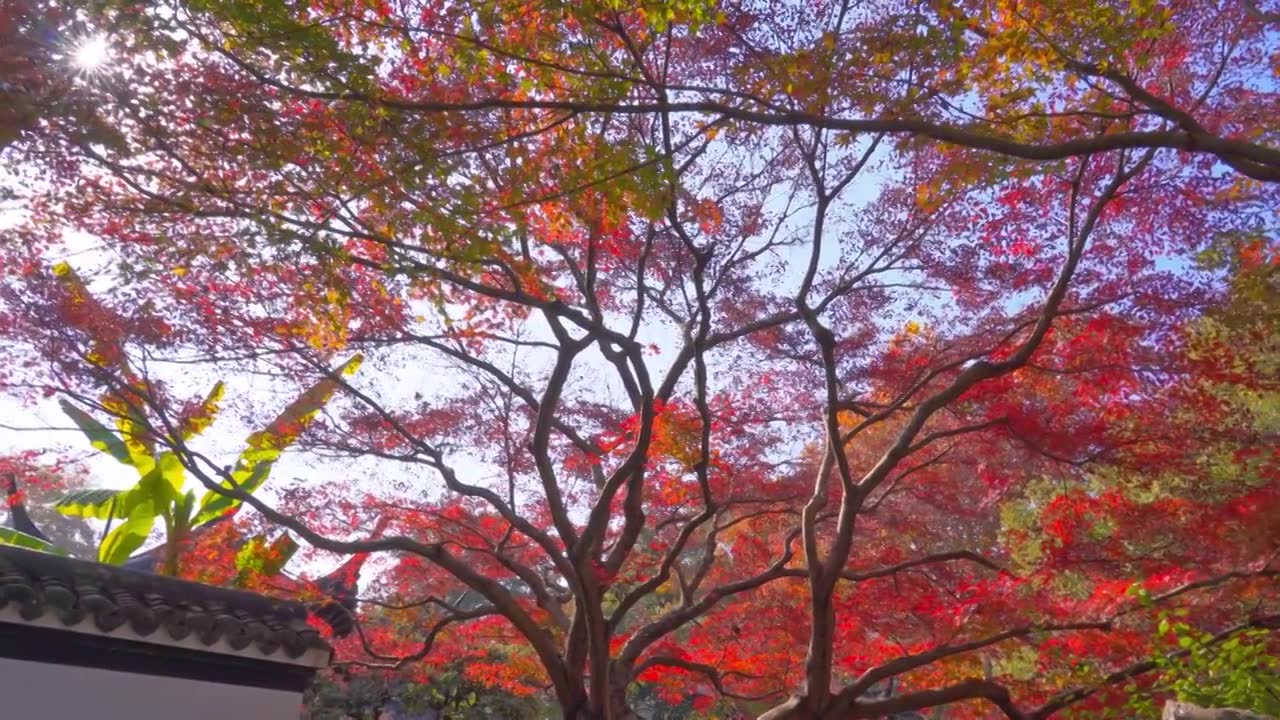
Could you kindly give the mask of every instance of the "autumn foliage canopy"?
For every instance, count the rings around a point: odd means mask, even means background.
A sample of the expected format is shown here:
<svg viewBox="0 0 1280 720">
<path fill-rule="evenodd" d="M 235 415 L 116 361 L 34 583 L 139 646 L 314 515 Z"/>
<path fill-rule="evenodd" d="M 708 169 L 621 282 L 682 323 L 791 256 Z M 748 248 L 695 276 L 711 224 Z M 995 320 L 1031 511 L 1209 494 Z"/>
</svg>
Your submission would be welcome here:
<svg viewBox="0 0 1280 720">
<path fill-rule="evenodd" d="M 14 109 L 0 138 L 10 209 L 1 241 L 0 328 L 6 348 L 0 391 L 34 409 L 57 398 L 98 416 L 127 416 L 204 491 L 226 494 L 333 565 L 335 556 L 366 558 L 358 632 L 339 646 L 346 671 L 430 679 L 448 670 L 478 688 L 551 702 L 567 718 L 622 720 L 655 701 L 704 717 L 873 718 L 945 707 L 943 717 L 1143 717 L 1173 694 L 1274 711 L 1280 605 L 1280 238 L 1280 6 L 1266 0 L 587 0 L 173 0 L 60 4 L 21 0 L 0 8 L 4 42 L 0 96 Z M 295 444 L 263 493 L 243 488 L 216 437 L 184 434 L 187 423 L 205 423 L 203 392 L 228 377 L 218 424 L 260 426 L 321 379 L 334 398 L 305 426 L 282 429 Z M 67 260 L 85 280 L 73 293 L 54 269 Z M 75 49 L 88 40 L 105 42 L 104 57 L 85 60 Z M 332 370 L 357 352 L 365 363 L 353 374 Z"/>
</svg>

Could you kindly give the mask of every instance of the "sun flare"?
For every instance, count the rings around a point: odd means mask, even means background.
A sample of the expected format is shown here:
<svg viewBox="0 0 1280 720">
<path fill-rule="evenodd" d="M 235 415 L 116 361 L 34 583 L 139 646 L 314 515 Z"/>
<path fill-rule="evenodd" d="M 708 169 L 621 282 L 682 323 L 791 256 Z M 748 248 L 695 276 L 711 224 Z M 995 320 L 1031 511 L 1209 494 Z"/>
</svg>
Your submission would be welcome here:
<svg viewBox="0 0 1280 720">
<path fill-rule="evenodd" d="M 85 39 L 74 50 L 73 57 L 75 65 L 83 70 L 93 70 L 103 65 L 109 58 L 109 48 L 105 36 L 97 35 Z"/>
</svg>

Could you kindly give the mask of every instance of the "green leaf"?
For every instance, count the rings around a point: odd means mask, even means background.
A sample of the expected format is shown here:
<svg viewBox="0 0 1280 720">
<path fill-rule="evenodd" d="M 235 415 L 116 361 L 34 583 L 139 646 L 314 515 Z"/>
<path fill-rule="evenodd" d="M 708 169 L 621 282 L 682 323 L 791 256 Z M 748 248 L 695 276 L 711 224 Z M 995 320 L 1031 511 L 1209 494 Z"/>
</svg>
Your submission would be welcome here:
<svg viewBox="0 0 1280 720">
<path fill-rule="evenodd" d="M 148 500 L 135 506 L 129 516 L 112 530 L 103 540 L 99 548 L 99 561 L 106 564 L 119 565 L 129 558 L 147 539 L 158 513 L 154 502 Z"/>
<path fill-rule="evenodd" d="M 185 469 L 177 455 L 172 452 L 165 452 L 158 459 L 157 469 L 161 477 L 166 480 L 176 499 L 181 496 L 183 487 L 185 483 Z"/>
<path fill-rule="evenodd" d="M 193 527 L 210 521 L 241 505 L 241 500 L 210 490 L 202 498 L 199 511 L 193 523 Z M 247 470 L 242 470 L 242 464 L 239 462 L 231 474 L 236 487 L 251 494 L 264 484 L 270 472 L 273 462 L 259 462 Z M 233 489 L 231 481 L 223 481 L 222 488 Z"/>
<path fill-rule="evenodd" d="M 188 490 L 176 504 L 174 508 L 174 520 L 175 526 L 186 529 L 191 527 L 192 513 L 193 515 L 196 498 L 194 490 Z"/>
<path fill-rule="evenodd" d="M 59 555 L 68 555 L 65 550 L 38 538 L 10 528 L 0 527 L 0 545 L 5 545 L 29 549 Z"/>
<path fill-rule="evenodd" d="M 230 474 L 231 478 L 222 482 L 221 487 L 229 489 L 238 489 L 251 494 L 264 484 L 274 463 L 286 448 L 298 438 L 332 396 L 338 386 L 337 380 L 327 377 L 320 380 L 298 397 L 265 429 L 254 433 L 247 440 L 248 446 L 241 454 Z M 194 525 L 205 523 L 237 507 L 242 501 L 209 489 L 202 498 Z M 363 359 L 361 355 L 356 354 L 334 370 L 335 375 L 350 375 L 357 370 Z"/>
<path fill-rule="evenodd" d="M 240 572 L 241 579 L 251 571 L 261 569 L 266 547 L 265 535 L 259 534 L 249 539 L 237 552 L 234 559 L 235 566 Z"/>
<path fill-rule="evenodd" d="M 131 518 L 141 505 L 146 504 L 153 508 L 152 516 L 159 514 L 154 508 L 168 508 L 172 503 L 181 501 L 184 481 L 183 467 L 174 453 L 165 453 L 133 487 L 125 490 L 92 489 L 69 492 L 55 503 L 54 508 L 63 515 L 104 520 L 111 518 Z"/>
<path fill-rule="evenodd" d="M 154 442 L 145 432 L 145 420 L 139 417 L 133 407 L 113 399 L 110 404 L 112 410 L 121 413 L 116 418 L 115 424 L 133 465 L 143 477 L 152 470 L 156 463 Z"/>
<path fill-rule="evenodd" d="M 243 585 L 253 573 L 257 573 L 268 577 L 278 574 L 300 546 L 288 533 L 283 533 L 268 546 L 265 536 L 260 534 L 255 536 L 242 546 L 235 556 L 235 564 L 238 570 L 237 584 Z"/>
<path fill-rule="evenodd" d="M 272 576 L 280 573 L 299 548 L 298 542 L 288 533 L 283 533 L 274 541 L 268 549 L 268 555 L 263 564 L 262 571 L 265 575 Z"/>
<path fill-rule="evenodd" d="M 70 417 L 90 441 L 93 447 L 106 453 L 118 461 L 126 465 L 135 466 L 134 460 L 123 439 L 84 411 L 65 400 L 60 400 L 62 411 Z"/>
<path fill-rule="evenodd" d="M 225 393 L 225 385 L 223 381 L 218 381 L 195 411 L 181 420 L 181 433 L 184 440 L 188 440 L 198 435 L 211 425 L 220 408 L 220 403 Z"/>
<path fill-rule="evenodd" d="M 272 459 L 295 440 L 305 429 L 328 401 L 339 385 L 336 380 L 327 377 L 320 380 L 291 403 L 267 428 L 251 435 L 248 439 L 249 448 L 245 454 L 256 453 Z M 361 355 L 357 354 L 334 370 L 333 375 L 350 375 L 357 370 L 363 359 Z"/>
<path fill-rule="evenodd" d="M 131 508 L 131 500 L 137 497 L 136 489 L 120 490 L 94 488 L 68 492 L 55 502 L 54 509 L 63 515 L 104 520 L 110 517 L 119 518 L 127 517 Z"/>
</svg>

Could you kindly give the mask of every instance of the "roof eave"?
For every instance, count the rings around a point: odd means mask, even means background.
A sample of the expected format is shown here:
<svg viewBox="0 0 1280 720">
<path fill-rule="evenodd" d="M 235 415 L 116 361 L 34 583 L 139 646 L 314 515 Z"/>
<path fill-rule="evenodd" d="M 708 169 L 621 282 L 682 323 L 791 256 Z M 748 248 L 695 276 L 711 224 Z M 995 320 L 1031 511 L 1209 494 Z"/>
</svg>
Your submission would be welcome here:
<svg viewBox="0 0 1280 720">
<path fill-rule="evenodd" d="M 251 644 L 243 649 L 234 649 L 224 637 L 207 646 L 193 636 L 176 639 L 165 637 L 163 631 L 145 635 L 136 632 L 126 624 L 109 632 L 104 632 L 93 625 L 92 621 L 65 625 L 54 614 L 46 613 L 31 619 L 23 617 L 20 607 L 11 603 L 0 608 L 0 622 L 11 623 L 60 631 L 134 642 L 161 647 L 180 648 L 197 652 L 212 653 L 293 666 L 321 669 L 328 667 L 332 658 L 332 650 L 328 648 L 314 647 L 307 648 L 297 657 L 290 658 L 282 653 L 266 653 Z"/>
</svg>

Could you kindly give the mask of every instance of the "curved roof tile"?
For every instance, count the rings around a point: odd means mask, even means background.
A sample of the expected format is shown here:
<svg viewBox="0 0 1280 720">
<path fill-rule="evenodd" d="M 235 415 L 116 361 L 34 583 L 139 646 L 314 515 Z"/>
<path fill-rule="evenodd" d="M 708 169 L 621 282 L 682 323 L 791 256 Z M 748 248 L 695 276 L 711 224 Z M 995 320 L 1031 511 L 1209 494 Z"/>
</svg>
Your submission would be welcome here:
<svg viewBox="0 0 1280 720">
<path fill-rule="evenodd" d="M 303 604 L 235 590 L 214 587 L 163 576 L 7 546 L 0 546 L 0 621 L 21 622 L 110 635 L 117 632 L 131 636 L 125 639 L 191 647 L 193 642 L 207 651 L 262 657 L 279 662 L 316 666 L 327 664 L 332 652 L 317 630 L 307 623 L 307 609 Z"/>
</svg>

